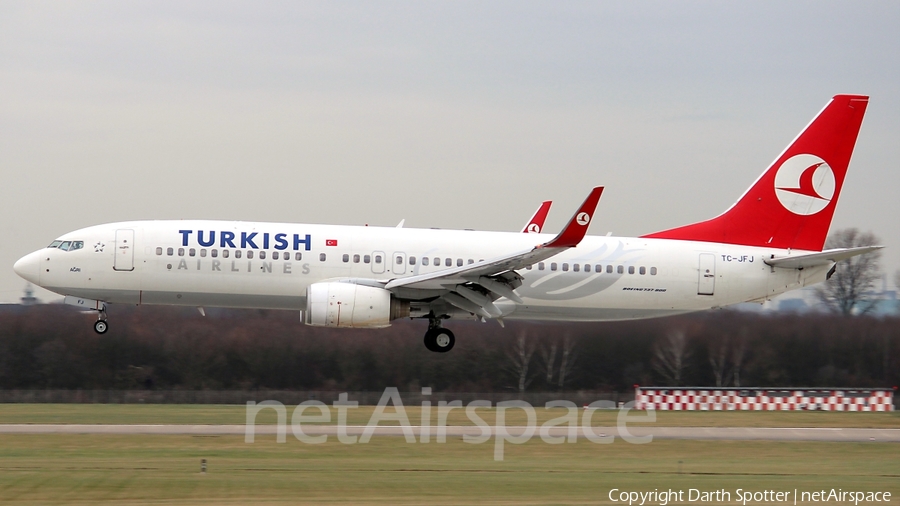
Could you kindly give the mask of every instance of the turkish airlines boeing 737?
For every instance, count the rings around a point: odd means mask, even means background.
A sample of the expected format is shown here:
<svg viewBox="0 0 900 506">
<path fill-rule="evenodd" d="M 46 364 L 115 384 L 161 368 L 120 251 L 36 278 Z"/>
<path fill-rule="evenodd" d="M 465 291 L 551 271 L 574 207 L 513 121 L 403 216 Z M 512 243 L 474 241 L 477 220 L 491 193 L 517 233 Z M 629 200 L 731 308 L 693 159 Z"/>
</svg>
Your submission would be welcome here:
<svg viewBox="0 0 900 506">
<path fill-rule="evenodd" d="M 382 328 L 399 318 L 420 318 L 429 321 L 424 343 L 430 351 L 447 352 L 454 346 L 454 334 L 441 323 L 450 318 L 592 321 L 660 317 L 766 298 L 828 279 L 837 261 L 870 252 L 877 246 L 822 251 L 868 101 L 867 96 L 836 95 L 732 207 L 713 219 L 636 238 L 585 237 L 603 188 L 595 187 L 562 231 L 554 237 L 542 234 L 295 224 L 206 221 L 137 221 L 94 226 L 68 233 L 14 263 L 15 272 L 30 282 L 65 296 L 65 302 L 98 311 L 95 331 L 107 332 L 107 303 L 181 305 L 202 307 L 300 309 L 308 325 L 353 328 Z"/>
</svg>

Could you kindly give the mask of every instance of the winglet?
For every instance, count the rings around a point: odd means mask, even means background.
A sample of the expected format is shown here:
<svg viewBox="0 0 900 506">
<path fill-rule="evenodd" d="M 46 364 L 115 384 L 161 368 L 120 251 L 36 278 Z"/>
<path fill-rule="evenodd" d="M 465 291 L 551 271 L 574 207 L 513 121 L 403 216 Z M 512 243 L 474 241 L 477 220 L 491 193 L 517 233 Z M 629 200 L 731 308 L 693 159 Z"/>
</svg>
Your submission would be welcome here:
<svg viewBox="0 0 900 506">
<path fill-rule="evenodd" d="M 599 186 L 593 189 L 576 213 L 575 213 L 566 226 L 555 238 L 548 242 L 540 246 L 544 248 L 567 248 L 577 246 L 585 236 L 600 198 L 604 188 L 605 187 Z"/>
<path fill-rule="evenodd" d="M 531 218 L 522 231 L 524 233 L 540 233 L 542 230 L 547 216 L 552 203 L 552 201 L 544 201 L 539 208 Z"/>
</svg>

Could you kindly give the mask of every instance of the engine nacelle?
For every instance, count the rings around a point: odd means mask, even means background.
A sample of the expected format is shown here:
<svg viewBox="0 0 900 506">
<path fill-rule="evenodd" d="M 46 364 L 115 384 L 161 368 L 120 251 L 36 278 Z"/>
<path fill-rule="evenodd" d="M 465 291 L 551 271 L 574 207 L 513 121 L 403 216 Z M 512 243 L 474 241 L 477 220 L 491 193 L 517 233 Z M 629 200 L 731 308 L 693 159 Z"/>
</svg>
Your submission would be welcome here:
<svg viewBox="0 0 900 506">
<path fill-rule="evenodd" d="M 341 282 L 312 283 L 307 290 L 307 302 L 305 314 L 305 323 L 314 326 L 353 328 L 381 328 L 390 326 L 390 320 L 410 316 L 409 301 L 396 300 L 389 291 L 381 288 Z"/>
</svg>

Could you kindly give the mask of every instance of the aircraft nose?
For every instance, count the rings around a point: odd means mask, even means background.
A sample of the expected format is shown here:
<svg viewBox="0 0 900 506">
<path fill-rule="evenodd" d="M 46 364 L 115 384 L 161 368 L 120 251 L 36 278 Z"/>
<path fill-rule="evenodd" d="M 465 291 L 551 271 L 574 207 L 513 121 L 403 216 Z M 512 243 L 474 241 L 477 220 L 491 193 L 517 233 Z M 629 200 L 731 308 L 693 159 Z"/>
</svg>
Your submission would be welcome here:
<svg viewBox="0 0 900 506">
<path fill-rule="evenodd" d="M 40 262 L 40 252 L 33 252 L 21 258 L 14 264 L 13 268 L 17 275 L 34 284 L 39 286 Z"/>
</svg>

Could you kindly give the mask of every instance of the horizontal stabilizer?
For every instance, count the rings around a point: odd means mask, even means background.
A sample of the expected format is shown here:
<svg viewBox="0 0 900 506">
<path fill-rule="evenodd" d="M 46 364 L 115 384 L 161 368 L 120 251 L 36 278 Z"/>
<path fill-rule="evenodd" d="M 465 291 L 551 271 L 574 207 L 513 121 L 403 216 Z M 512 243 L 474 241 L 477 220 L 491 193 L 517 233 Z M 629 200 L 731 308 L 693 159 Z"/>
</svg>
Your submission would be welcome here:
<svg viewBox="0 0 900 506">
<path fill-rule="evenodd" d="M 767 264 L 774 267 L 798 269 L 827 265 L 856 256 L 872 252 L 885 247 L 883 246 L 864 246 L 864 247 L 832 249 L 816 253 L 793 255 L 768 259 L 763 261 Z"/>
</svg>

